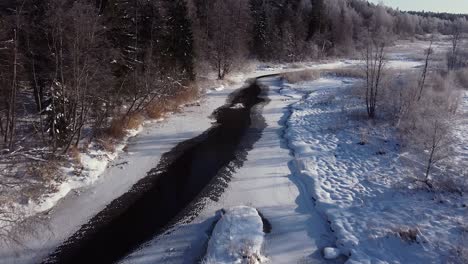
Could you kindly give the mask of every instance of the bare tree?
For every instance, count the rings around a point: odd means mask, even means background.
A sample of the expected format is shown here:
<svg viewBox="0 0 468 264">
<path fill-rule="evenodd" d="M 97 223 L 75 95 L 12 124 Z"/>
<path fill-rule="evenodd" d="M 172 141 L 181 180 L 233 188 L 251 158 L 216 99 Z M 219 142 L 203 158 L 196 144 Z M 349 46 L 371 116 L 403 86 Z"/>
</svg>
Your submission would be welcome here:
<svg viewBox="0 0 468 264">
<path fill-rule="evenodd" d="M 447 128 L 443 126 L 442 122 L 438 120 L 434 120 L 431 125 L 430 129 L 429 137 L 425 144 L 428 148 L 428 157 L 427 164 L 425 172 L 425 183 L 429 185 L 430 175 L 432 169 L 435 164 L 445 158 L 445 157 L 442 152 L 447 146 L 447 142 L 445 142 L 447 137 Z"/>
<path fill-rule="evenodd" d="M 1 21 L 0 30 L 3 30 L 3 44 L 0 48 L 0 52 L 3 51 L 4 59 L 3 63 L 0 63 L 5 67 L 0 75 L 3 94 L 5 107 L 3 111 L 5 115 L 4 125 L 0 116 L 0 131 L 2 132 L 4 142 L 9 150 L 13 151 L 15 140 L 17 120 L 17 99 L 19 86 L 20 66 L 20 59 L 21 55 L 19 50 L 20 32 L 22 29 L 22 14 L 25 1 L 24 0 L 11 11 L 12 15 L 5 20 Z"/>
<path fill-rule="evenodd" d="M 463 34 L 466 30 L 467 24 L 466 20 L 460 18 L 453 22 L 451 26 L 451 44 L 452 44 L 450 52 L 449 51 L 447 61 L 448 69 L 449 71 L 453 70 L 459 67 L 460 62 L 459 53 L 459 46 L 462 39 Z"/>
<path fill-rule="evenodd" d="M 377 106 L 380 94 L 379 93 L 381 88 L 382 76 L 384 72 L 385 66 L 387 60 L 385 56 L 385 41 L 374 38 L 369 37 L 364 51 L 365 73 L 366 77 L 365 90 L 365 97 L 367 113 L 369 118 L 375 118 L 376 114 Z"/>
<path fill-rule="evenodd" d="M 428 70 L 429 63 L 430 61 L 430 57 L 433 53 L 432 47 L 433 43 L 433 38 L 431 38 L 430 44 L 428 49 L 426 51 L 426 57 L 425 62 L 420 80 L 419 79 L 418 86 L 419 90 L 418 101 L 420 101 L 422 97 L 425 84 Z"/>
<path fill-rule="evenodd" d="M 219 79 L 224 79 L 225 76 L 237 66 L 246 58 L 248 50 L 249 16 L 248 2 L 239 0 L 216 0 L 209 5 L 207 30 L 204 39 L 206 42 L 201 44 L 206 48 L 201 51 L 206 55 L 204 56 L 217 73 Z"/>
<path fill-rule="evenodd" d="M 59 0 L 54 2 L 52 8 L 48 14 L 51 40 L 49 45 L 55 60 L 55 68 L 54 81 L 51 88 L 50 101 L 47 111 L 48 115 L 48 129 L 52 139 L 52 143 L 54 150 L 62 146 L 65 153 L 73 142 L 77 145 L 81 136 L 82 129 L 90 113 L 91 107 L 96 106 L 96 90 L 92 88 L 102 86 L 101 80 L 107 73 L 103 66 L 103 55 L 107 52 L 102 50 L 103 46 L 102 27 L 97 10 L 92 5 L 76 2 L 69 8 L 66 1 Z M 72 20 L 66 20 L 69 16 Z"/>
</svg>

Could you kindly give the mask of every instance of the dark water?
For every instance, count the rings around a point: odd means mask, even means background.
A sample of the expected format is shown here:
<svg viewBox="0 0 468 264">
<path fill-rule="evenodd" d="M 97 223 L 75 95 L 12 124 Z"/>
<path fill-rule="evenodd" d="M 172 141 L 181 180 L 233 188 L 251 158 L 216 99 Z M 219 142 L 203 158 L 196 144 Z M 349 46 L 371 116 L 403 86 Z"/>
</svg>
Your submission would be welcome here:
<svg viewBox="0 0 468 264">
<path fill-rule="evenodd" d="M 255 83 L 234 93 L 230 96 L 229 103 L 212 113 L 217 122 L 208 130 L 200 136 L 181 143 L 169 152 L 164 154 L 158 166 L 149 172 L 147 177 L 138 182 L 130 191 L 114 201 L 86 224 L 42 263 L 100 263 L 113 263 L 120 260 L 146 242 L 168 229 L 171 225 L 180 220 L 190 220 L 194 218 L 202 207 L 204 198 L 217 199 L 227 185 L 231 173 L 237 168 L 242 166 L 248 151 L 252 149 L 253 145 L 260 137 L 265 125 L 260 111 L 265 102 L 260 96 L 262 88 Z M 238 103 L 244 104 L 245 108 L 231 108 Z"/>
</svg>

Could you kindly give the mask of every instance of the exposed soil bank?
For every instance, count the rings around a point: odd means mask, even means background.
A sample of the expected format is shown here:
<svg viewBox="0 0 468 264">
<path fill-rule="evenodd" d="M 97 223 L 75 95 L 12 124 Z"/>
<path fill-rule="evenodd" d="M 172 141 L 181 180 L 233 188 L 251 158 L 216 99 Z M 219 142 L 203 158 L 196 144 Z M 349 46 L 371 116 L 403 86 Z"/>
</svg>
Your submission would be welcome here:
<svg viewBox="0 0 468 264">
<path fill-rule="evenodd" d="M 188 218 L 193 218 L 202 206 L 204 198 L 217 199 L 224 189 L 232 171 L 243 165 L 247 153 L 261 136 L 265 123 L 260 112 L 262 105 L 266 102 L 261 97 L 262 89 L 254 82 L 253 84 L 232 94 L 228 104 L 216 110 L 213 116 L 216 120 L 215 124 L 203 134 L 195 138 L 181 143 L 169 152 L 163 155 L 158 166 L 149 172 L 147 177 L 138 182 L 130 191 L 114 201 L 85 225 L 42 263 L 113 263 L 121 259 L 146 242 L 161 233 L 177 220 Z"/>
</svg>

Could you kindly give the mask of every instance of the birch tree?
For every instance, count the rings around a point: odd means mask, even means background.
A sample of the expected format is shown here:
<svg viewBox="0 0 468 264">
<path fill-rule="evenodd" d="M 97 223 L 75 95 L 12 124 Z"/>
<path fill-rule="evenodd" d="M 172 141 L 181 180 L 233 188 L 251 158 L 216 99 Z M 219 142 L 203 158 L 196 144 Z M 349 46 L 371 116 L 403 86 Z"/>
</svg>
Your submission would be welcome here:
<svg viewBox="0 0 468 264">
<path fill-rule="evenodd" d="M 385 41 L 369 37 L 364 51 L 365 75 L 365 100 L 368 117 L 372 119 L 376 117 L 377 110 L 379 98 L 382 86 L 382 79 L 385 69 L 385 65 L 387 60 L 385 56 Z"/>
</svg>

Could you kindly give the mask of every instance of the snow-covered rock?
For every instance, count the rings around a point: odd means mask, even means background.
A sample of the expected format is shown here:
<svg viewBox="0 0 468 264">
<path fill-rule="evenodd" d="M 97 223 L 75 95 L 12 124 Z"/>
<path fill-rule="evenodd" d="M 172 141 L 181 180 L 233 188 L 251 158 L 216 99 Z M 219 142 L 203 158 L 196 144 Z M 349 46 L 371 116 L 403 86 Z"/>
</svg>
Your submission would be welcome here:
<svg viewBox="0 0 468 264">
<path fill-rule="evenodd" d="M 325 259 L 329 259 L 329 260 L 338 258 L 339 257 L 341 253 L 339 249 L 331 247 L 325 247 L 323 251 L 324 257 Z"/>
<path fill-rule="evenodd" d="M 264 241 L 263 224 L 262 220 L 255 208 L 244 206 L 238 206 L 230 209 L 225 213 L 216 225 L 208 245 L 207 254 L 205 259 L 205 263 L 227 264 L 230 263 L 262 263 L 267 259 L 261 253 L 261 249 Z"/>
<path fill-rule="evenodd" d="M 236 104 L 230 108 L 234 109 L 241 109 L 245 108 L 244 104 L 240 103 Z"/>
</svg>

